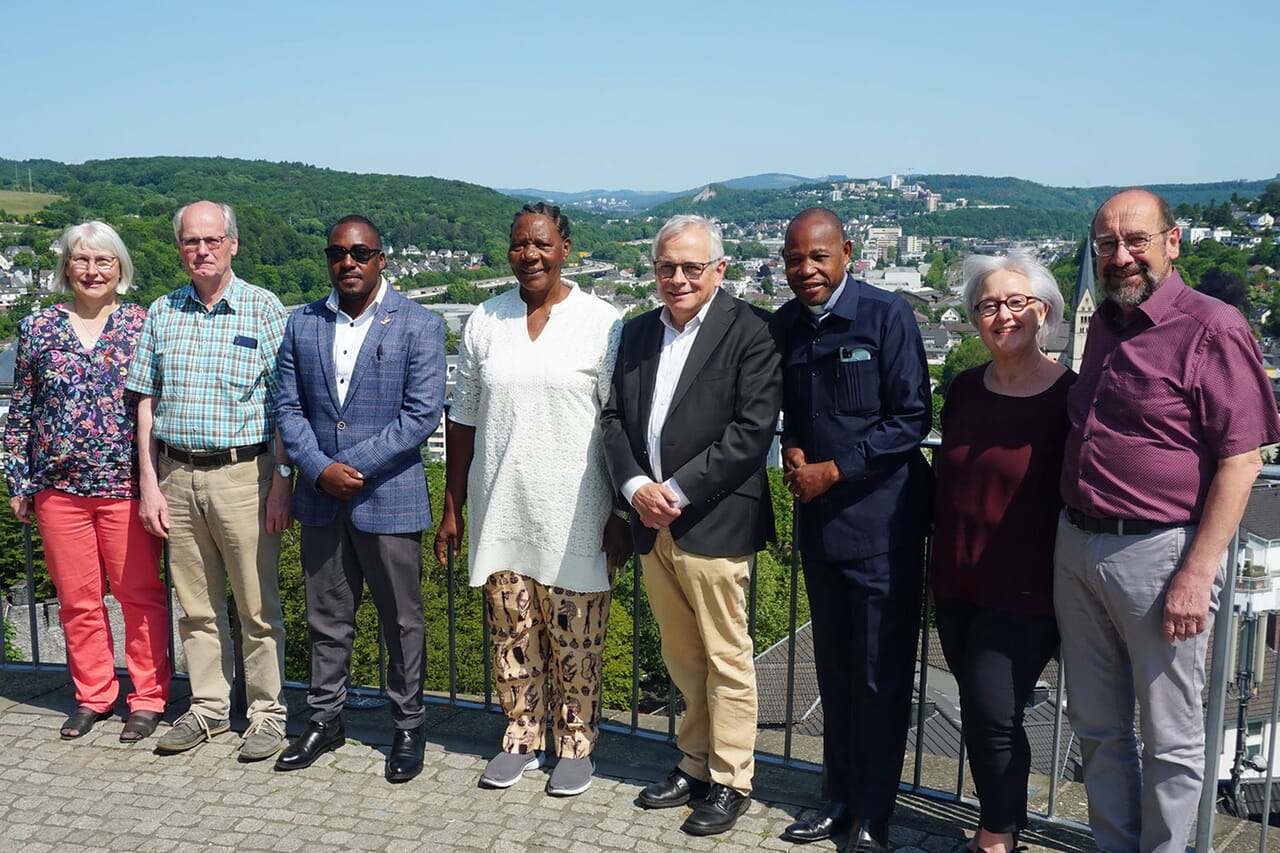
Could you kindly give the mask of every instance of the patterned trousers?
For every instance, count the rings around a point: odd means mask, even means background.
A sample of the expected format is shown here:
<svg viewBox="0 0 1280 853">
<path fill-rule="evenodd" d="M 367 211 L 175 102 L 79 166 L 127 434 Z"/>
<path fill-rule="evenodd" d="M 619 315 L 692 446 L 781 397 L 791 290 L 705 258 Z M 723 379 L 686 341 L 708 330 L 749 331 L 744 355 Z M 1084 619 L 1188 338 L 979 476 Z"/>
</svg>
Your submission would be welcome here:
<svg viewBox="0 0 1280 853">
<path fill-rule="evenodd" d="M 494 674 L 502 706 L 509 720 L 503 742 L 503 751 L 524 755 L 544 747 L 547 715 L 551 712 L 556 754 L 562 758 L 583 758 L 590 755 L 597 739 L 604 644 L 611 592 L 581 593 L 544 585 L 508 570 L 490 575 L 483 589 L 493 645 Z"/>
</svg>

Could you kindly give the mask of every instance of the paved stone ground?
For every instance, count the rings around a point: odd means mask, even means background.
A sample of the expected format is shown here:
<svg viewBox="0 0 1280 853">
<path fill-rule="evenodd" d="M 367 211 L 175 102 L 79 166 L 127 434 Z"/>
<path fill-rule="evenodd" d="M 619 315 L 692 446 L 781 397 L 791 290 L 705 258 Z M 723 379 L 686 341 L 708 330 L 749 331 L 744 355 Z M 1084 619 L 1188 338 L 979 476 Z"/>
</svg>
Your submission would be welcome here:
<svg viewBox="0 0 1280 853">
<path fill-rule="evenodd" d="M 475 783 L 501 731 L 501 719 L 483 710 L 433 707 L 428 714 L 426 765 L 421 777 L 394 787 L 381 776 L 391 730 L 387 709 L 351 710 L 344 714 L 349 742 L 304 771 L 274 773 L 271 761 L 239 763 L 234 756 L 240 737 L 230 732 L 179 756 L 158 756 L 148 740 L 132 746 L 119 743 L 120 715 L 102 723 L 81 740 L 64 742 L 58 739 L 58 726 L 75 705 L 66 674 L 0 670 L 0 850 L 32 853 L 67 850 L 140 851 L 271 850 L 493 851 L 497 853 L 704 850 L 798 850 L 777 837 L 783 828 L 815 800 L 817 779 L 811 772 L 761 765 L 756 801 L 734 829 L 718 837 L 695 839 L 677 830 L 688 810 L 645 811 L 634 804 L 641 786 L 664 776 L 676 756 L 665 743 L 605 732 L 597 750 L 598 772 L 592 787 L 579 797 L 555 798 L 544 795 L 547 770 L 529 773 L 514 787 L 501 792 L 479 789 Z M 905 853 L 948 853 L 974 825 L 974 811 L 966 805 L 903 795 L 891 834 L 892 846 Z M 1061 825 L 1037 824 L 1027 839 L 1032 850 L 1093 851 L 1089 835 Z M 290 691 L 290 735 L 305 728 L 305 697 Z M 811 845 L 805 853 L 836 849 L 833 842 Z M 179 695 L 172 707 L 185 708 L 185 696 Z"/>
</svg>

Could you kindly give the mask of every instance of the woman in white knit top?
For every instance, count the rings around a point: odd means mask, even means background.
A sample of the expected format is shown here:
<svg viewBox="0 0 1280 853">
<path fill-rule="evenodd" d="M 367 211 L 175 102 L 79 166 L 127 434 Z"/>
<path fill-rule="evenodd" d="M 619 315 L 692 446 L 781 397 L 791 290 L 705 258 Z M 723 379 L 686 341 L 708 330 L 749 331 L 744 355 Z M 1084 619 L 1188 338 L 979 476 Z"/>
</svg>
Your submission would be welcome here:
<svg viewBox="0 0 1280 853">
<path fill-rule="evenodd" d="M 447 478 L 443 516 L 435 542 L 436 557 L 444 562 L 446 545 L 459 546 L 464 527 L 461 508 L 468 503 L 470 583 L 483 588 L 493 643 L 495 680 L 508 723 L 501 751 L 490 761 L 479 783 L 488 787 L 508 787 L 541 763 L 547 713 L 550 708 L 558 762 L 546 787 L 549 794 L 565 796 L 583 792 L 590 783 L 599 712 L 602 654 L 610 600 L 610 565 L 619 565 L 631 552 L 626 522 L 612 514 L 613 495 L 604 462 L 597 416 L 608 395 L 622 322 L 612 307 L 560 278 L 571 247 L 568 221 L 554 205 L 526 205 L 514 218 L 508 258 L 520 287 L 486 301 L 471 315 L 463 332 L 454 401 L 446 428 Z"/>
</svg>

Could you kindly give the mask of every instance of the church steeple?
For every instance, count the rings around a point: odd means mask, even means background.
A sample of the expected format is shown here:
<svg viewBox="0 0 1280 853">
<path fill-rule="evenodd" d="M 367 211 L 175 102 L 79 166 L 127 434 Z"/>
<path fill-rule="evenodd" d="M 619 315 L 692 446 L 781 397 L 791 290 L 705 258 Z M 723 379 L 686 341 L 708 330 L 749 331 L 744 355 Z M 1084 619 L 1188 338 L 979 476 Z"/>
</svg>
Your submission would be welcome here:
<svg viewBox="0 0 1280 853">
<path fill-rule="evenodd" d="M 1082 360 L 1090 321 L 1097 308 L 1097 299 L 1094 273 L 1095 261 L 1091 240 L 1086 239 L 1081 256 L 1081 263 L 1074 293 L 1070 340 L 1060 359 L 1061 363 L 1073 369 L 1078 370 Z"/>
</svg>

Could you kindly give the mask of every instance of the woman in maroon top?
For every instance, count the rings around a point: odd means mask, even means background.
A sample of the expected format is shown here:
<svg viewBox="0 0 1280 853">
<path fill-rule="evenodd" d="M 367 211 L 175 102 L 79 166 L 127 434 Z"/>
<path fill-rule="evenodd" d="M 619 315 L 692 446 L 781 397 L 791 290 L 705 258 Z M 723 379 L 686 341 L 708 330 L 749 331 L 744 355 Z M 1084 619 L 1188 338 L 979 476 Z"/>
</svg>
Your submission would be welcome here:
<svg viewBox="0 0 1280 853">
<path fill-rule="evenodd" d="M 1051 587 L 1055 528 L 1061 504 L 1058 484 L 1067 429 L 1066 394 L 1076 374 L 1045 356 L 1038 347 L 1060 321 L 1064 304 L 1053 276 L 1028 253 L 1015 252 L 1006 257 L 972 256 L 965 261 L 964 304 L 993 360 L 955 376 L 941 414 L 942 445 L 936 457 L 937 489 L 931 587 L 943 651 L 959 687 L 965 743 L 981 807 L 978 833 L 953 852 L 1011 853 L 1018 833 L 1025 826 L 1030 750 L 1021 720 L 1038 677 L 1058 646 Z"/>
</svg>

